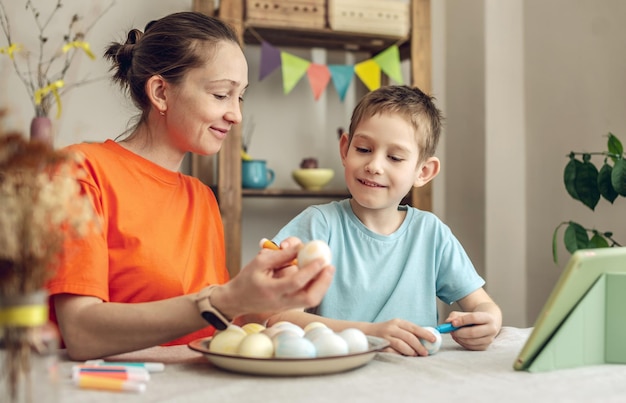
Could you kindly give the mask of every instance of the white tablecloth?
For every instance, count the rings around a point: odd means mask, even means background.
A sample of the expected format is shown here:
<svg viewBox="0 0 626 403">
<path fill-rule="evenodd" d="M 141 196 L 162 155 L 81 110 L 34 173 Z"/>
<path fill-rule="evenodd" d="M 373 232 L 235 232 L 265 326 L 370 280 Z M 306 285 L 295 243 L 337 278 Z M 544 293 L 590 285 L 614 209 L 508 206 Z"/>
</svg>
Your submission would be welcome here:
<svg viewBox="0 0 626 403">
<path fill-rule="evenodd" d="M 214 367 L 201 355 L 184 346 L 170 347 L 158 347 L 116 357 L 121 360 L 160 361 L 166 363 L 165 372 L 152 374 L 145 393 L 111 392 L 78 389 L 68 381 L 62 385 L 61 402 L 109 402 L 113 401 L 134 402 L 373 402 L 381 403 L 414 402 L 626 402 L 626 365 L 604 365 L 562 370 L 544 373 L 515 372 L 511 366 L 532 329 L 505 328 L 487 351 L 479 352 L 463 350 L 448 335 L 444 335 L 444 344 L 438 353 L 429 357 L 405 357 L 389 353 L 378 353 L 374 359 L 365 366 L 346 372 L 322 376 L 275 377 L 245 375 L 227 372 Z M 68 373 L 76 362 L 63 361 L 61 370 Z"/>
</svg>

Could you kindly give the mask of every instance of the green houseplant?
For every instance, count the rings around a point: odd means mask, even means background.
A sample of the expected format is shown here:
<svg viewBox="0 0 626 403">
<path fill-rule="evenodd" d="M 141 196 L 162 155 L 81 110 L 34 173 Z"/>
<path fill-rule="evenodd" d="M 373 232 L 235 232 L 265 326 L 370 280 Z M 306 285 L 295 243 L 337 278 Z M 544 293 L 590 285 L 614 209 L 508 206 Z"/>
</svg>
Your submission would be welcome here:
<svg viewBox="0 0 626 403">
<path fill-rule="evenodd" d="M 594 211 L 599 200 L 603 198 L 612 204 L 619 196 L 626 197 L 626 161 L 622 143 L 616 136 L 609 132 L 606 150 L 597 152 L 571 152 L 568 156 L 569 160 L 564 169 L 564 185 L 569 195 L 589 208 Z M 587 228 L 575 221 L 566 221 L 560 223 L 554 231 L 552 243 L 553 257 L 554 262 L 558 263 L 557 249 L 559 229 L 565 227 L 563 241 L 568 252 L 573 253 L 578 249 L 582 249 L 621 246 L 614 238 L 612 231 L 600 231 L 594 228 Z M 602 164 L 599 170 L 592 161 L 593 156 L 603 158 Z"/>
</svg>

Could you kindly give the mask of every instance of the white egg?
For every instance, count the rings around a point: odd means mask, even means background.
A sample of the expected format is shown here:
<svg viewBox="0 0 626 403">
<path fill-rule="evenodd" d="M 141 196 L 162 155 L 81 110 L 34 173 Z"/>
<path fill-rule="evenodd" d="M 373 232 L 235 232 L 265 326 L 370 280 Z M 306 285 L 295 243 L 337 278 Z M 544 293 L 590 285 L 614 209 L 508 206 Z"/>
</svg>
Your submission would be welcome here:
<svg viewBox="0 0 626 403">
<path fill-rule="evenodd" d="M 347 342 L 350 354 L 359 353 L 367 351 L 369 347 L 369 343 L 367 337 L 361 330 L 354 328 L 349 328 L 337 333 Z"/>
<path fill-rule="evenodd" d="M 305 244 L 300 250 L 297 257 L 299 266 L 302 267 L 307 265 L 313 261 L 318 259 L 322 259 L 326 264 L 330 264 L 332 260 L 330 248 L 326 242 L 318 240 L 314 240 Z"/>
<path fill-rule="evenodd" d="M 274 349 L 272 341 L 268 336 L 262 333 L 252 333 L 244 337 L 239 344 L 237 350 L 237 354 L 244 357 L 261 358 L 271 358 L 274 353 Z"/>
<path fill-rule="evenodd" d="M 311 329 L 307 331 L 306 330 L 304 337 L 310 340 L 311 341 L 315 341 L 315 339 L 321 335 L 331 333 L 333 333 L 332 329 L 331 329 L 327 327 L 315 327 Z"/>
<path fill-rule="evenodd" d="M 442 336 L 440 332 L 436 329 L 432 327 L 423 327 L 432 333 L 436 336 L 436 342 L 430 342 L 421 338 L 420 341 L 424 346 L 427 350 L 429 355 L 432 355 L 438 352 L 441 346 L 442 342 Z"/>
<path fill-rule="evenodd" d="M 209 345 L 209 351 L 214 353 L 230 355 L 236 355 L 239 345 L 246 335 L 245 331 L 241 331 L 229 328 L 214 335 Z"/>
<path fill-rule="evenodd" d="M 299 326 L 290 322 L 284 321 L 280 321 L 282 322 L 278 322 L 272 326 L 271 327 L 271 328 L 279 330 L 288 330 L 292 331 L 296 333 L 301 337 L 304 335 L 304 330 Z"/>
<path fill-rule="evenodd" d="M 277 338 L 276 340 L 274 356 L 277 358 L 315 358 L 316 354 L 316 349 L 314 345 L 310 340 L 300 337 L 286 337 L 280 340 Z"/>
<path fill-rule="evenodd" d="M 347 342 L 343 338 L 337 334 L 333 332 L 329 333 L 322 334 L 313 341 L 313 343 L 316 349 L 316 357 L 339 356 L 348 354 L 349 350 Z"/>
</svg>

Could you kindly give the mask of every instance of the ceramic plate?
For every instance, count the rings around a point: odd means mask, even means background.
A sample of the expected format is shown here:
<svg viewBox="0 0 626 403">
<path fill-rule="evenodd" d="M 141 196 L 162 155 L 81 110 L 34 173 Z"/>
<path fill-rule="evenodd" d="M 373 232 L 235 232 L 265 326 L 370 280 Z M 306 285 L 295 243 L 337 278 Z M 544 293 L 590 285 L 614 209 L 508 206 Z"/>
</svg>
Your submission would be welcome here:
<svg viewBox="0 0 626 403">
<path fill-rule="evenodd" d="M 289 376 L 315 375 L 341 372 L 360 367 L 372 360 L 377 352 L 389 346 L 389 342 L 384 339 L 368 335 L 369 347 L 365 352 L 346 355 L 304 359 L 296 358 L 292 359 L 284 358 L 253 358 L 220 354 L 209 352 L 210 337 L 196 340 L 189 343 L 188 347 L 203 354 L 210 362 L 221 369 L 241 373 L 260 375 Z"/>
</svg>

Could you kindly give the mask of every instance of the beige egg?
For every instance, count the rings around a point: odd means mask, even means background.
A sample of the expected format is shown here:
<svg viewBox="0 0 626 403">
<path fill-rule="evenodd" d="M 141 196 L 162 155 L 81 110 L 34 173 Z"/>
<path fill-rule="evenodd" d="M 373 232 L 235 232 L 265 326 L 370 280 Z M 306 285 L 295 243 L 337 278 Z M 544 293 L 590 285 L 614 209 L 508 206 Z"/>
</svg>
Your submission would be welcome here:
<svg viewBox="0 0 626 403">
<path fill-rule="evenodd" d="M 249 323 L 245 324 L 241 327 L 246 333 L 247 334 L 257 333 L 261 332 L 267 328 L 263 325 L 258 323 Z"/>
<path fill-rule="evenodd" d="M 313 261 L 317 259 L 321 259 L 327 264 L 331 264 L 332 259 L 332 255 L 329 247 L 327 243 L 323 241 L 319 240 L 314 240 L 305 244 L 300 250 L 297 257 L 299 266 L 305 266 Z"/>
<path fill-rule="evenodd" d="M 262 333 L 253 333 L 244 337 L 239 344 L 237 351 L 237 354 L 244 357 L 257 358 L 271 358 L 274 353 L 274 347 L 271 338 Z"/>
<path fill-rule="evenodd" d="M 209 351 L 215 353 L 219 354 L 232 355 L 236 355 L 238 347 L 242 340 L 246 337 L 246 333 L 243 331 L 227 328 L 227 329 L 218 333 L 214 335 L 209 345 Z"/>
</svg>

